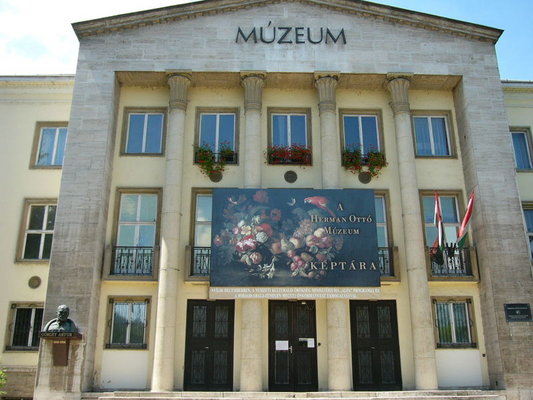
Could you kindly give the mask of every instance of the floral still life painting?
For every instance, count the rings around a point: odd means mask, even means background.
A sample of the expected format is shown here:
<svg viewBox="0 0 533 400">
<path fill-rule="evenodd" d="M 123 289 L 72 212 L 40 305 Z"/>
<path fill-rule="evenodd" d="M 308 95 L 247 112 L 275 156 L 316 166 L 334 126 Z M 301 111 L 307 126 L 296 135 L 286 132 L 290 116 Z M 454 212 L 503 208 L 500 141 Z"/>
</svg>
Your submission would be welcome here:
<svg viewBox="0 0 533 400">
<path fill-rule="evenodd" d="M 379 276 L 373 190 L 318 190 L 296 189 L 215 189 L 213 194 L 212 252 L 210 281 L 212 286 L 379 286 Z"/>
</svg>

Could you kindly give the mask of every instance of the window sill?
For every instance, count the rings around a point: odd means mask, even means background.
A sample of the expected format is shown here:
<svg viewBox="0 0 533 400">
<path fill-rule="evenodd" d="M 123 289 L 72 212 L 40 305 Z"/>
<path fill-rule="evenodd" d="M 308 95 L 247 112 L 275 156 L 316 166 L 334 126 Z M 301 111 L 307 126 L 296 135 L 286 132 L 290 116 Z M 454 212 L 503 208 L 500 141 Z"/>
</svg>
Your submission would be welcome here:
<svg viewBox="0 0 533 400">
<path fill-rule="evenodd" d="M 48 264 L 50 263 L 50 259 L 26 259 L 18 258 L 14 260 L 16 263 L 25 264 Z"/>
<path fill-rule="evenodd" d="M 31 164 L 30 169 L 51 170 L 60 170 L 62 169 L 62 165 L 32 165 Z"/>
<path fill-rule="evenodd" d="M 529 169 L 516 169 L 516 172 L 519 173 L 533 173 L 533 168 Z"/>
<path fill-rule="evenodd" d="M 109 343 L 105 345 L 105 349 L 116 350 L 147 350 L 147 344 L 140 344 L 136 345 L 132 344 L 109 344 Z"/>
<path fill-rule="evenodd" d="M 34 347 L 28 347 L 10 346 L 6 346 L 5 349 L 5 351 L 16 352 L 36 352 L 40 349 L 39 348 L 38 346 Z"/>
<path fill-rule="evenodd" d="M 459 349 L 457 350 L 464 349 L 474 349 L 478 347 L 476 343 L 471 343 L 467 344 L 437 344 L 436 350 L 448 350 Z"/>
<path fill-rule="evenodd" d="M 415 155 L 415 158 L 420 159 L 447 159 L 454 160 L 458 159 L 457 155 L 453 154 L 451 155 Z"/>
<path fill-rule="evenodd" d="M 119 154 L 121 155 L 119 156 L 132 157 L 164 157 L 165 154 L 163 153 L 128 153 L 123 152 Z"/>
</svg>

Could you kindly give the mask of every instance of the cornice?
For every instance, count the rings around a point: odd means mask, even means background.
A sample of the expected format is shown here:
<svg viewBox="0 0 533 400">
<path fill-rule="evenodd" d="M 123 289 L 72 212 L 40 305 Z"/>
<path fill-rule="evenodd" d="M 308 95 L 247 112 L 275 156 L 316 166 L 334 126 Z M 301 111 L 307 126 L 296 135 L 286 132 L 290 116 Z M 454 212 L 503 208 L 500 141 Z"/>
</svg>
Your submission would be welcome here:
<svg viewBox="0 0 533 400">
<path fill-rule="evenodd" d="M 0 76 L 0 87 L 72 87 L 75 79 L 75 75 L 51 75 L 47 76 L 43 75 L 35 75 L 29 76 Z"/>
<path fill-rule="evenodd" d="M 440 31 L 459 36 L 495 43 L 504 31 L 499 29 L 398 8 L 359 0 L 205 0 L 203 1 L 125 14 L 92 20 L 79 22 L 72 24 L 74 31 L 79 39 L 91 36 L 180 20 L 197 18 L 202 16 L 220 14 L 255 7 L 261 7 L 273 4 L 297 2 L 316 6 L 339 12 L 378 19 L 389 22 L 413 26 L 434 31 Z"/>
<path fill-rule="evenodd" d="M 514 81 L 504 80 L 503 82 L 502 80 L 502 85 L 504 92 L 508 93 L 517 92 L 533 92 L 533 81 Z"/>
</svg>

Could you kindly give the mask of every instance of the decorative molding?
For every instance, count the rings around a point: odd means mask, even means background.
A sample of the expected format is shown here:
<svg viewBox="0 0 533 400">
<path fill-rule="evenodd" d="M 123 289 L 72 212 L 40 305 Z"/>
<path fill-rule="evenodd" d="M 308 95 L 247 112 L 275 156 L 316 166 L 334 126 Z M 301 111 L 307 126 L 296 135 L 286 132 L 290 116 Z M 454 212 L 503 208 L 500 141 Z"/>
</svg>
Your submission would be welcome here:
<svg viewBox="0 0 533 400">
<path fill-rule="evenodd" d="M 186 72 L 182 72 L 178 73 L 169 73 L 167 80 L 170 87 L 169 109 L 179 109 L 185 111 L 187 107 L 187 95 L 188 89 L 191 83 L 191 79 L 192 75 Z"/>
<path fill-rule="evenodd" d="M 338 83 L 339 75 L 338 73 L 315 73 L 315 87 L 317 88 L 319 95 L 319 109 L 320 113 L 329 112 L 336 112 L 336 88 Z"/>
<path fill-rule="evenodd" d="M 485 26 L 388 6 L 365 2 L 345 0 L 207 0 L 195 3 L 190 3 L 150 10 L 85 21 L 72 24 L 74 30 L 78 38 L 131 29 L 143 26 L 172 22 L 173 21 L 197 18 L 202 16 L 226 13 L 249 8 L 266 6 L 274 4 L 295 2 L 312 5 L 338 12 L 381 20 L 393 23 L 413 26 L 432 31 L 440 31 L 458 36 L 496 43 L 503 32 L 502 30 Z"/>
<path fill-rule="evenodd" d="M 390 105 L 394 113 L 394 114 L 405 113 L 410 113 L 408 90 L 410 85 L 410 75 L 406 74 L 398 75 L 400 74 L 391 74 L 386 77 L 388 77 L 387 87 L 391 94 L 392 101 L 391 99 Z"/>
<path fill-rule="evenodd" d="M 262 105 L 262 90 L 264 86 L 264 82 L 266 77 L 266 73 L 259 71 L 250 71 L 244 72 L 244 70 L 241 74 L 241 83 L 245 90 L 244 99 L 244 105 L 245 111 L 256 110 L 261 111 Z"/>
</svg>

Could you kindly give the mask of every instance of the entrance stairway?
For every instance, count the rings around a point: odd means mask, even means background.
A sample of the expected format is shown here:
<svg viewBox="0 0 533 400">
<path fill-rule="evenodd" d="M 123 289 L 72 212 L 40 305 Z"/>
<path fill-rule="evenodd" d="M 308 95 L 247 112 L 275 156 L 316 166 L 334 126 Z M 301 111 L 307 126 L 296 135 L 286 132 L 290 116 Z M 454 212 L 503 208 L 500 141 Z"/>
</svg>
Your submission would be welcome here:
<svg viewBox="0 0 533 400">
<path fill-rule="evenodd" d="M 342 399 L 363 400 L 508 400 L 504 391 L 474 390 L 436 390 L 434 391 L 396 391 L 364 392 L 179 392 L 154 392 L 132 391 L 98 392 L 84 393 L 81 400 L 207 400 L 279 400 L 298 399 L 321 400 L 338 400 Z"/>
</svg>

